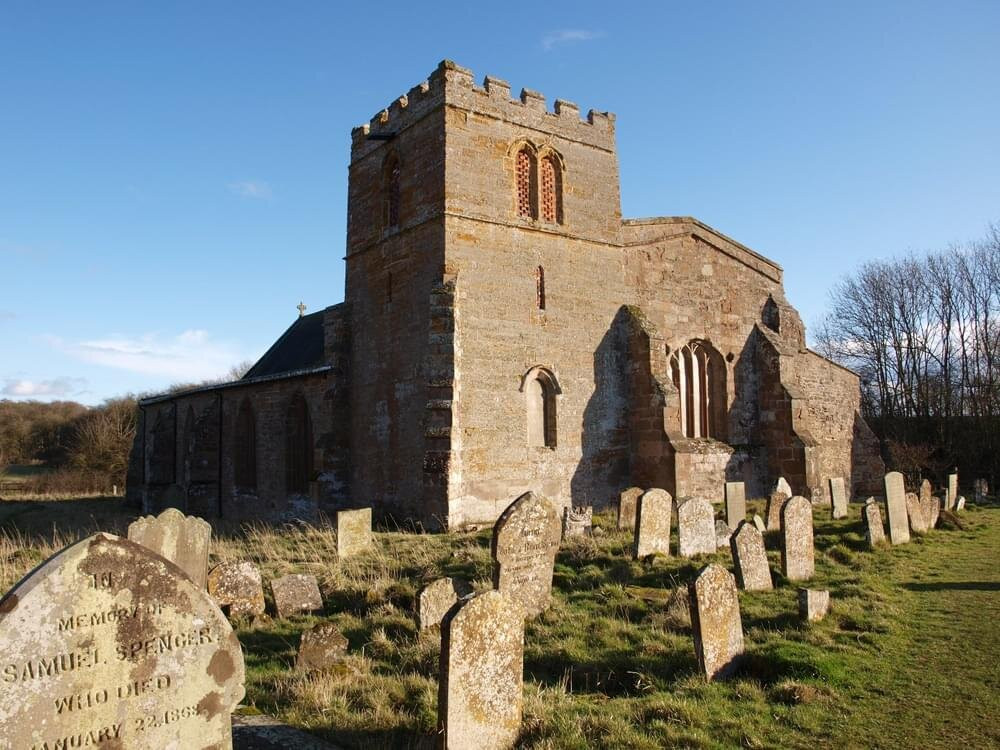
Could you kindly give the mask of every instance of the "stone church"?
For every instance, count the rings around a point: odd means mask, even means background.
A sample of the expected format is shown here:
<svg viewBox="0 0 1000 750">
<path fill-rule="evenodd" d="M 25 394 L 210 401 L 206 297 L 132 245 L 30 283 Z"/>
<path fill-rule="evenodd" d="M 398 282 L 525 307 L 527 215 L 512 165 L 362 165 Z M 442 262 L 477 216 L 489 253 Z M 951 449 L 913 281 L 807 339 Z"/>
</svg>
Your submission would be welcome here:
<svg viewBox="0 0 1000 750">
<path fill-rule="evenodd" d="M 877 440 L 859 415 L 859 377 L 807 348 L 802 320 L 784 296 L 781 266 L 692 217 L 622 218 L 614 114 L 591 110 L 582 120 L 577 104 L 557 99 L 549 112 L 543 94 L 524 89 L 514 100 L 507 82 L 488 76 L 480 87 L 470 71 L 446 60 L 428 78 L 351 134 L 344 302 L 298 318 L 241 380 L 145 399 L 129 470 L 129 494 L 150 512 L 171 504 L 206 517 L 291 519 L 369 504 L 380 515 L 436 529 L 491 523 L 515 497 L 531 488 L 565 505 L 606 507 L 629 485 L 664 487 L 676 497 L 699 496 L 719 502 L 725 480 L 744 480 L 749 496 L 764 496 L 782 475 L 796 493 L 823 499 L 828 477 L 844 476 L 855 493 L 875 491 L 883 471 Z"/>
</svg>

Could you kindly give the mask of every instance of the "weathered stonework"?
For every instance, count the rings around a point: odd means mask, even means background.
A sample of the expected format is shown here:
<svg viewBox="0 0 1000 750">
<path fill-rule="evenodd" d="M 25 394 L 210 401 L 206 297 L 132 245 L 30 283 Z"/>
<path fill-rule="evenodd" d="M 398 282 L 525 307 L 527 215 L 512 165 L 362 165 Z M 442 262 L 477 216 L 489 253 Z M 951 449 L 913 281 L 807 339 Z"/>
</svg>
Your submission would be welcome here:
<svg viewBox="0 0 1000 750">
<path fill-rule="evenodd" d="M 947 478 L 946 510 L 951 510 L 956 507 L 958 495 L 958 473 L 950 473 Z"/>
<path fill-rule="evenodd" d="M 344 559 L 368 550 L 372 545 L 373 541 L 372 528 L 372 516 L 371 508 L 338 511 L 336 515 L 337 543 L 338 559 Z"/>
<path fill-rule="evenodd" d="M 637 521 L 635 526 L 633 555 L 637 560 L 656 554 L 669 556 L 672 510 L 673 503 L 670 494 L 661 489 L 653 488 L 643 493 L 640 497 L 638 503 Z"/>
<path fill-rule="evenodd" d="M 773 492 L 768 499 L 766 507 L 766 530 L 771 531 L 780 529 L 781 510 L 783 506 L 791 496 L 787 496 L 782 492 Z"/>
<path fill-rule="evenodd" d="M 813 590 L 802 588 L 798 593 L 799 614 L 801 619 L 808 622 L 821 620 L 828 614 L 830 606 L 830 592 L 827 590 Z"/>
<path fill-rule="evenodd" d="M 638 500 L 644 491 L 638 487 L 630 487 L 620 492 L 617 514 L 617 529 L 634 529 L 638 505 Z"/>
<path fill-rule="evenodd" d="M 882 544 L 886 541 L 885 533 L 880 508 L 873 498 L 869 498 L 862 509 L 862 516 L 867 540 L 870 548 L 874 548 Z"/>
<path fill-rule="evenodd" d="M 782 508 L 781 523 L 781 535 L 782 539 L 781 556 L 782 573 L 789 581 L 807 580 L 814 575 L 814 543 L 812 509 L 810 501 L 800 495 L 788 500 Z"/>
<path fill-rule="evenodd" d="M 199 518 L 188 516 L 174 508 L 167 508 L 158 517 L 148 516 L 138 519 L 128 526 L 128 539 L 144 546 L 174 563 L 179 567 L 201 588 L 205 588 L 207 584 L 209 549 L 212 533 L 210 524 Z"/>
<path fill-rule="evenodd" d="M 326 670 L 343 661 L 348 647 L 348 642 L 333 623 L 320 623 L 302 633 L 295 667 L 297 671 L 306 673 Z"/>
<path fill-rule="evenodd" d="M 740 588 L 749 591 L 772 590 L 773 584 L 762 533 L 754 524 L 742 521 L 730 539 L 730 544 L 736 579 Z"/>
<path fill-rule="evenodd" d="M 905 493 L 905 501 L 906 509 L 911 531 L 914 533 L 923 534 L 928 530 L 929 519 L 925 514 L 925 509 L 920 502 L 918 495 L 914 493 Z"/>
<path fill-rule="evenodd" d="M 699 554 L 713 554 L 717 548 L 713 507 L 708 501 L 697 498 L 690 498 L 679 503 L 677 507 L 678 529 L 678 554 L 682 557 L 692 557 Z"/>
<path fill-rule="evenodd" d="M 909 542 L 910 538 L 904 479 L 900 472 L 890 472 L 885 475 L 884 482 L 888 523 L 889 530 L 888 537 L 891 543 L 895 545 Z"/>
<path fill-rule="evenodd" d="M 576 508 L 568 507 L 564 508 L 563 521 L 563 538 L 577 536 L 590 536 L 592 532 L 593 520 L 593 508 L 590 506 L 582 508 Z"/>
<path fill-rule="evenodd" d="M 143 748 L 197 748 L 227 750 L 231 747 L 230 713 L 244 696 L 244 663 L 240 645 L 226 618 L 201 586 L 196 586 L 180 568 L 141 545 L 107 534 L 97 534 L 65 549 L 37 568 L 0 601 L 0 747 L 13 749 L 72 747 Z"/>
<path fill-rule="evenodd" d="M 256 565 L 248 561 L 235 563 L 223 563 L 213 568 L 208 575 L 207 588 L 210 595 L 217 604 L 231 619 L 252 618 L 265 614 L 265 601 L 261 575 Z"/>
<path fill-rule="evenodd" d="M 829 489 L 831 500 L 832 519 L 846 518 L 848 514 L 848 498 L 843 477 L 831 477 L 829 480 Z"/>
<path fill-rule="evenodd" d="M 725 487 L 725 506 L 726 522 L 730 529 L 735 530 L 738 526 L 746 517 L 745 482 L 726 482 Z"/>
<path fill-rule="evenodd" d="M 323 602 L 316 578 L 312 575 L 298 574 L 290 574 L 270 581 L 273 599 L 278 617 L 286 618 L 298 615 L 308 614 L 322 610 Z"/>
<path fill-rule="evenodd" d="M 691 622 L 699 668 L 709 680 L 724 679 L 735 671 L 738 657 L 743 653 L 744 648 L 742 626 L 737 589 L 732 575 L 719 565 L 711 564 L 702 570 L 694 581 L 689 584 Z"/>
<path fill-rule="evenodd" d="M 440 625 L 447 612 L 461 599 L 473 593 L 472 586 L 466 581 L 456 578 L 445 577 L 436 580 L 429 584 L 420 591 L 417 600 L 417 613 L 419 624 L 421 630 Z"/>
<path fill-rule="evenodd" d="M 494 588 L 507 594 L 514 603 L 521 608 L 523 616 L 534 617 L 549 607 L 554 563 L 561 539 L 561 524 L 555 505 L 545 497 L 529 492 L 516 499 L 501 515 L 494 526 L 491 544 Z"/>
</svg>

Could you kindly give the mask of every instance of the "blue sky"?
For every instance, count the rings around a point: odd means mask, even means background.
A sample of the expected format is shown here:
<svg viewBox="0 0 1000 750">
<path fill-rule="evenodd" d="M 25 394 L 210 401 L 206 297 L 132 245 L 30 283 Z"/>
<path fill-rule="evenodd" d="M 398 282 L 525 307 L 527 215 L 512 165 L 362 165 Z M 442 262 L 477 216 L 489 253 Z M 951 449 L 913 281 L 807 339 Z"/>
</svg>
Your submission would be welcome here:
<svg viewBox="0 0 1000 750">
<path fill-rule="evenodd" d="M 0 15 L 0 398 L 69 398 L 93 404 L 119 393 L 149 391 L 222 374 L 238 361 L 257 358 L 294 318 L 300 299 L 313 311 L 342 300 L 349 131 L 420 81 L 445 57 L 472 69 L 479 81 L 487 73 L 545 94 L 616 114 L 625 216 L 693 215 L 782 264 L 787 294 L 811 327 L 819 321 L 834 281 L 865 260 L 975 239 L 1000 217 L 1000 2 L 588 3 L 423 4 L 409 3 L 54 3 L 5 1 Z"/>
</svg>

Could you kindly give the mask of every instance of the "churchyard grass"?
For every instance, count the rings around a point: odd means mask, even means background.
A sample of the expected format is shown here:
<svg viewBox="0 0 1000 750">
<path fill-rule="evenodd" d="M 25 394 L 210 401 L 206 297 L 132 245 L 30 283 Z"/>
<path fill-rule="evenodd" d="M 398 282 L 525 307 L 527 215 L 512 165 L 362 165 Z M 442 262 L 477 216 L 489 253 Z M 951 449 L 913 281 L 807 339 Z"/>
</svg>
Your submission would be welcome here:
<svg viewBox="0 0 1000 750">
<path fill-rule="evenodd" d="M 831 521 L 828 509 L 815 509 L 816 575 L 807 583 L 790 583 L 781 576 L 777 532 L 765 534 L 775 590 L 739 593 L 747 654 L 735 679 L 708 684 L 698 673 L 690 628 L 665 604 L 670 589 L 685 585 L 709 561 L 732 569 L 728 548 L 690 561 L 676 557 L 632 561 L 632 532 L 618 531 L 611 513 L 595 515 L 601 536 L 565 540 L 556 561 L 552 607 L 526 626 L 523 746 L 541 748 L 989 747 L 1000 743 L 995 716 L 1000 715 L 1000 507 L 969 506 L 961 517 L 966 530 L 944 526 L 901 546 L 866 551 L 858 504 L 851 504 L 847 519 Z M 439 630 L 418 631 L 413 609 L 419 587 L 442 575 L 465 578 L 479 591 L 490 588 L 489 532 L 448 535 L 378 532 L 373 549 L 338 564 L 335 532 L 326 526 L 253 524 L 239 528 L 217 526 L 211 562 L 252 560 L 267 579 L 294 572 L 318 576 L 327 613 L 286 621 L 271 619 L 238 628 L 247 664 L 247 712 L 266 712 L 351 748 L 433 748 L 437 705 Z M 132 517 L 122 511 L 121 498 L 0 502 L 0 582 L 5 588 L 59 548 L 98 529 L 121 532 Z M 351 643 L 343 666 L 324 674 L 302 675 L 293 669 L 300 632 L 322 620 L 332 620 Z M 832 610 L 824 621 L 804 625 L 797 617 L 798 586 L 831 590 Z M 763 501 L 749 501 L 748 513 L 763 513 Z"/>
</svg>

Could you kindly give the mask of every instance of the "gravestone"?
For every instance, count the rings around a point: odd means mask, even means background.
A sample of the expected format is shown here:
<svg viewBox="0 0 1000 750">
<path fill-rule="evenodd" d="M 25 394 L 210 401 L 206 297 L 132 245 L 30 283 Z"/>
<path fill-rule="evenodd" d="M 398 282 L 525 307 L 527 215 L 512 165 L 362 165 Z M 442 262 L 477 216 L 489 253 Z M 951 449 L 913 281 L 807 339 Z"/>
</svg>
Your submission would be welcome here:
<svg viewBox="0 0 1000 750">
<path fill-rule="evenodd" d="M 905 501 L 907 514 L 912 532 L 921 534 L 926 533 L 928 526 L 928 521 L 925 515 L 924 509 L 921 505 L 919 498 L 915 493 L 905 493 Z"/>
<path fill-rule="evenodd" d="M 870 548 L 874 548 L 879 545 L 884 543 L 886 539 L 879 505 L 874 500 L 874 498 L 869 498 L 863 507 L 862 514 L 866 536 Z"/>
<path fill-rule="evenodd" d="M 778 492 L 771 494 L 768 500 L 766 510 L 766 530 L 771 531 L 780 529 L 781 508 L 790 497 Z"/>
<path fill-rule="evenodd" d="M 669 557 L 672 509 L 672 498 L 665 490 L 654 488 L 643 493 L 639 498 L 637 516 L 634 535 L 634 558 L 641 559 L 656 553 Z"/>
<path fill-rule="evenodd" d="M 779 477 L 772 494 L 777 493 L 785 495 L 786 499 L 793 496 L 790 486 L 784 477 Z"/>
<path fill-rule="evenodd" d="M 507 594 L 523 611 L 523 616 L 534 617 L 549 607 L 555 557 L 561 540 L 561 525 L 558 511 L 555 505 L 545 497 L 528 492 L 518 498 L 500 516 L 494 526 L 491 544 L 494 588 Z"/>
<path fill-rule="evenodd" d="M 725 482 L 725 506 L 726 522 L 730 529 L 735 529 L 746 517 L 746 509 L 745 486 L 744 482 Z"/>
<path fill-rule="evenodd" d="M 845 486 L 845 481 L 843 477 L 831 477 L 829 480 L 829 486 L 832 508 L 832 518 L 835 519 L 845 518 L 848 514 L 848 499 Z"/>
<path fill-rule="evenodd" d="M 766 531 L 766 525 L 763 519 L 760 515 L 754 513 L 753 519 L 753 523 L 756 528 L 762 533 Z"/>
<path fill-rule="evenodd" d="M 931 530 L 935 527 L 937 519 L 937 515 L 935 512 L 934 507 L 936 500 L 932 496 L 926 499 L 920 498 L 918 500 L 923 516 L 927 524 L 927 530 Z"/>
<path fill-rule="evenodd" d="M 936 528 L 938 524 L 942 503 L 942 499 L 937 497 L 932 497 L 929 505 L 930 511 L 930 528 Z"/>
<path fill-rule="evenodd" d="M 695 649 L 699 667 L 709 680 L 722 679 L 731 675 L 737 667 L 737 660 L 744 650 L 742 626 L 737 590 L 733 575 L 715 563 L 704 568 L 689 585 L 690 610 Z"/>
<path fill-rule="evenodd" d="M 369 549 L 372 545 L 373 540 L 372 531 L 372 512 L 370 508 L 337 511 L 336 515 L 337 549 L 338 559 L 344 559 L 356 555 Z"/>
<path fill-rule="evenodd" d="M 265 601 L 261 575 L 259 569 L 250 561 L 223 563 L 214 567 L 208 575 L 207 588 L 210 595 L 222 610 L 231 618 L 236 619 L 263 615 L 265 611 Z"/>
<path fill-rule="evenodd" d="M 444 577 L 436 580 L 429 584 L 420 591 L 417 601 L 419 626 L 421 630 L 440 625 L 445 614 L 461 599 L 473 593 L 473 587 L 464 579 Z"/>
<path fill-rule="evenodd" d="M 281 618 L 286 618 L 298 615 L 307 614 L 321 610 L 324 606 L 315 576 L 300 574 L 290 574 L 270 581 L 271 588 L 277 614 Z"/>
<path fill-rule="evenodd" d="M 885 474 L 884 481 L 889 532 L 888 537 L 892 545 L 905 543 L 910 541 L 909 526 L 906 505 L 904 480 L 902 475 L 898 471 Z"/>
<path fill-rule="evenodd" d="M 812 507 L 810 501 L 803 497 L 797 496 L 786 502 L 782 510 L 781 534 L 782 538 L 781 557 L 782 572 L 789 581 L 807 580 L 814 575 L 814 553 Z"/>
<path fill-rule="evenodd" d="M 932 485 L 929 480 L 925 479 L 921 483 L 919 491 L 919 498 L 922 504 L 932 497 L 933 493 Z"/>
<path fill-rule="evenodd" d="M 567 506 L 564 510 L 563 521 L 563 537 L 588 536 L 592 535 L 593 510 L 592 506 L 580 507 L 571 507 Z"/>
<path fill-rule="evenodd" d="M 828 590 L 812 590 L 803 588 L 798 590 L 798 601 L 800 618 L 805 621 L 817 621 L 822 619 L 828 614 L 830 605 L 830 594 Z"/>
<path fill-rule="evenodd" d="M 449 612 L 443 621 L 439 674 L 438 724 L 442 747 L 449 750 L 470 748 L 479 750 L 510 748 L 515 746 L 520 732 L 523 698 L 523 659 L 524 627 L 519 606 L 502 591 L 489 591 L 469 599 Z"/>
<path fill-rule="evenodd" d="M 179 566 L 199 587 L 204 589 L 207 584 L 209 549 L 211 538 L 211 525 L 202 519 L 192 516 L 188 516 L 175 508 L 168 508 L 157 516 L 146 516 L 138 519 L 128 526 L 128 539 L 144 546 Z"/>
<path fill-rule="evenodd" d="M 720 519 L 715 521 L 715 527 L 716 547 L 719 548 L 728 547 L 732 534 L 732 530 L 725 521 Z"/>
<path fill-rule="evenodd" d="M 93 747 L 120 748 L 231 748 L 230 714 L 244 695 L 244 663 L 240 644 L 227 620 L 205 591 L 177 566 L 141 545 L 109 534 L 97 534 L 64 549 L 28 575 L 0 601 L 0 747 L 20 750 Z"/>
<path fill-rule="evenodd" d="M 748 591 L 771 590 L 773 585 L 762 533 L 756 526 L 744 521 L 738 527 L 731 538 L 730 545 L 734 566 L 736 580 L 740 588 Z"/>
<path fill-rule="evenodd" d="M 987 480 L 983 478 L 977 478 L 974 483 L 974 494 L 977 503 L 981 503 L 988 497 L 989 489 Z"/>
<path fill-rule="evenodd" d="M 964 510 L 966 502 L 965 496 L 959 496 L 956 503 L 955 507 L 955 511 L 959 512 Z"/>
<path fill-rule="evenodd" d="M 682 557 L 692 557 L 699 554 L 713 554 L 717 548 L 714 519 L 714 509 L 709 501 L 698 498 L 690 498 L 677 505 L 678 529 L 678 554 Z"/>
<path fill-rule="evenodd" d="M 638 498 L 642 495 L 643 491 L 641 488 L 632 486 L 621 492 L 619 499 L 618 509 L 617 526 L 618 530 L 635 528 L 638 503 Z"/>
<path fill-rule="evenodd" d="M 952 473 L 948 475 L 947 509 L 952 510 L 955 506 L 958 496 L 958 473 Z"/>
<path fill-rule="evenodd" d="M 333 623 L 320 623 L 302 633 L 296 660 L 295 669 L 300 672 L 312 672 L 325 670 L 343 661 L 347 651 L 348 642 Z"/>
</svg>

